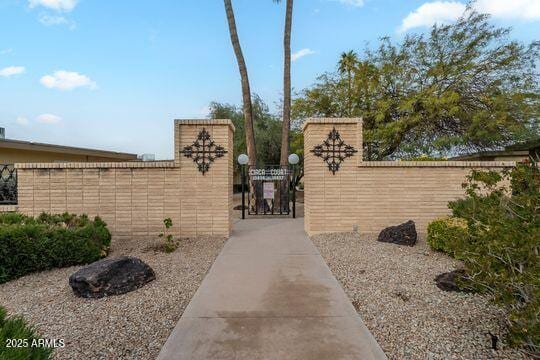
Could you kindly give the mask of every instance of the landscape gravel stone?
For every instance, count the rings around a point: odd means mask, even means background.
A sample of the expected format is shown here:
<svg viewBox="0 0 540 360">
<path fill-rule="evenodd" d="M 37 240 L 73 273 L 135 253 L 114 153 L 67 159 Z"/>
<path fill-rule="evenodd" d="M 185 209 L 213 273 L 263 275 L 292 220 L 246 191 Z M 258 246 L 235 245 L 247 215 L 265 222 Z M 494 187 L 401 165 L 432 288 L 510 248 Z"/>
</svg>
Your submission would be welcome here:
<svg viewBox="0 0 540 360">
<path fill-rule="evenodd" d="M 441 253 L 432 251 L 421 237 L 414 247 L 376 242 L 376 236 L 360 236 L 355 233 L 318 234 L 312 238 L 331 270 L 342 286 L 365 323 L 390 359 L 527 359 L 526 355 L 519 350 L 508 348 L 504 343 L 505 326 L 504 310 L 492 304 L 486 295 L 442 291 L 437 287 L 434 279 L 438 275 L 461 267 L 460 262 Z M 493 335 L 497 340 L 497 351 L 492 348 Z"/>
<path fill-rule="evenodd" d="M 65 348 L 56 348 L 52 356 L 56 359 L 155 359 L 225 242 L 225 238 L 211 237 L 183 238 L 179 247 L 174 253 L 168 254 L 151 250 L 151 244 L 147 241 L 127 240 L 113 241 L 111 256 L 129 255 L 138 257 L 154 269 L 157 279 L 135 291 L 126 294 L 98 299 L 86 299 L 75 296 L 68 282 L 68 277 L 82 267 L 73 267 L 58 269 L 37 273 L 0 285 L 0 304 L 7 308 L 8 313 L 23 315 L 29 322 L 37 327 L 43 337 L 49 339 L 65 339 Z"/>
</svg>

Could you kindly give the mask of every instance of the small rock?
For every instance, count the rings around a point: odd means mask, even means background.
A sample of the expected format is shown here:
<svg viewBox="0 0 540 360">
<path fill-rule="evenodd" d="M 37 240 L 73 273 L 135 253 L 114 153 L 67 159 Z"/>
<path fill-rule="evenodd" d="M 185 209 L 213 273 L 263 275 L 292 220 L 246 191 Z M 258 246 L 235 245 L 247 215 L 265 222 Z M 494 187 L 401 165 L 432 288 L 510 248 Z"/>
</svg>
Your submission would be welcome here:
<svg viewBox="0 0 540 360">
<path fill-rule="evenodd" d="M 399 298 L 405 302 L 409 301 L 410 300 L 410 296 L 407 294 L 406 290 L 402 289 L 397 289 L 395 290 L 394 291 L 394 295 Z"/>
<path fill-rule="evenodd" d="M 155 279 L 155 273 L 150 267 L 139 259 L 134 257 L 124 256 L 107 259 L 95 262 L 81 269 L 70 276 L 69 283 L 76 295 L 80 297 L 91 298 L 101 298 L 105 296 L 123 294 L 137 289 L 149 282 Z"/>
<path fill-rule="evenodd" d="M 461 289 L 456 282 L 460 278 L 466 278 L 466 273 L 464 269 L 460 269 L 449 272 L 440 274 L 435 278 L 436 284 L 438 288 L 444 291 L 469 292 L 469 289 Z"/>
<path fill-rule="evenodd" d="M 410 220 L 403 224 L 396 226 L 389 227 L 381 231 L 378 237 L 378 241 L 382 242 L 391 243 L 402 245 L 414 246 L 416 244 L 418 235 L 417 234 L 414 221 Z"/>
</svg>

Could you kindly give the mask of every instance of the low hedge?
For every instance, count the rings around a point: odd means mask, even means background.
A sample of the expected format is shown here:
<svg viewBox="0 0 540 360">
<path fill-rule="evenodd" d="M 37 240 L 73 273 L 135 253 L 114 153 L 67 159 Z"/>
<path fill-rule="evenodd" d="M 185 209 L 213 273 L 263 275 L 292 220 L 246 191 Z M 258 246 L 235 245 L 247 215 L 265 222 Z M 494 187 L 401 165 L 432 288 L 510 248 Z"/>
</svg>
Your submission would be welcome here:
<svg viewBox="0 0 540 360">
<path fill-rule="evenodd" d="M 21 360 L 25 360 L 29 359 L 36 360 L 46 360 L 51 358 L 52 349 L 34 344 L 39 338 L 36 331 L 32 326 L 28 325 L 22 317 L 8 317 L 4 308 L 0 306 L 0 341 L 2 344 L 0 347 L 0 359 Z"/>
<path fill-rule="evenodd" d="M 107 255 L 111 239 L 111 235 L 105 223 L 97 216 L 92 222 L 86 215 L 78 216 L 71 214 L 53 215 L 43 214 L 36 218 L 14 213 L 0 214 L 0 284 L 33 272 L 49 269 L 89 263 L 96 261 Z"/>
</svg>

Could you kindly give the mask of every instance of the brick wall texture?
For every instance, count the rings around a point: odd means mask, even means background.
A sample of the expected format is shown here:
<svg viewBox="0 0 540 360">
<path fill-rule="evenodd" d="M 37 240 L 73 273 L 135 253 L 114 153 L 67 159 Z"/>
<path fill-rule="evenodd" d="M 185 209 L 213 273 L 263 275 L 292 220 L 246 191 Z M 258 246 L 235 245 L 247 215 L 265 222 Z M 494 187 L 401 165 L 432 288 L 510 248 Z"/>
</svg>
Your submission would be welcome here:
<svg viewBox="0 0 540 360">
<path fill-rule="evenodd" d="M 163 220 L 170 217 L 173 221 L 172 234 L 176 236 L 217 235 L 229 236 L 232 226 L 233 200 L 232 196 L 233 156 L 233 124 L 228 120 L 176 120 L 175 125 L 175 157 L 174 161 L 155 162 L 93 163 L 17 164 L 19 197 L 18 206 L 20 212 L 35 216 L 42 212 L 57 213 L 67 212 L 92 216 L 99 215 L 106 221 L 115 238 L 138 237 L 142 238 L 155 237 L 163 230 Z M 210 171 L 203 175 L 192 160 L 179 153 L 181 149 L 192 144 L 203 127 L 209 132 L 213 140 L 229 152 L 211 164 Z"/>
<path fill-rule="evenodd" d="M 42 212 L 57 213 L 67 212 L 101 216 L 108 224 L 115 237 L 155 237 L 163 230 L 163 219 L 171 217 L 174 225 L 171 233 L 176 236 L 217 235 L 228 236 L 232 230 L 233 208 L 233 124 L 228 120 L 176 120 L 175 125 L 175 157 L 173 161 L 157 162 L 27 164 L 17 164 L 19 196 L 18 210 L 29 215 L 38 215 Z M 395 225 L 411 219 L 415 221 L 419 232 L 424 234 L 429 221 L 448 214 L 447 202 L 464 196 L 462 184 L 472 169 L 501 169 L 516 165 L 512 162 L 480 162 L 458 161 L 428 162 L 362 162 L 362 119 L 308 119 L 304 126 L 305 144 L 305 230 L 310 234 L 329 232 L 351 231 L 356 225 L 361 233 L 376 233 L 388 226 Z M 190 146 L 204 127 L 216 143 L 225 147 L 228 152 L 212 164 L 208 173 L 202 175 L 193 161 L 179 153 L 186 146 Z M 334 127 L 339 131 L 343 140 L 359 150 L 353 157 L 345 159 L 334 176 L 324 161 L 311 152 L 314 146 L 322 143 Z"/>
<path fill-rule="evenodd" d="M 18 210 L 18 206 L 16 205 L 0 205 L 0 213 L 9 212 L 17 212 Z"/>
<path fill-rule="evenodd" d="M 305 145 L 305 230 L 310 234 L 333 232 L 352 231 L 356 225 L 361 233 L 377 233 L 386 227 L 399 224 L 411 219 L 416 221 L 418 233 L 425 233 L 428 224 L 432 220 L 449 214 L 448 202 L 464 196 L 464 192 L 461 185 L 472 169 L 486 169 L 501 170 L 506 167 L 514 166 L 515 162 L 478 162 L 456 161 L 424 162 L 401 162 L 397 161 L 367 162 L 362 161 L 362 119 L 309 119 L 304 125 Z M 360 151 L 354 156 L 344 160 L 339 171 L 334 176 L 321 158 L 315 156 L 311 151 L 315 145 L 322 144 L 334 127 L 339 131 L 343 140 Z"/>
</svg>

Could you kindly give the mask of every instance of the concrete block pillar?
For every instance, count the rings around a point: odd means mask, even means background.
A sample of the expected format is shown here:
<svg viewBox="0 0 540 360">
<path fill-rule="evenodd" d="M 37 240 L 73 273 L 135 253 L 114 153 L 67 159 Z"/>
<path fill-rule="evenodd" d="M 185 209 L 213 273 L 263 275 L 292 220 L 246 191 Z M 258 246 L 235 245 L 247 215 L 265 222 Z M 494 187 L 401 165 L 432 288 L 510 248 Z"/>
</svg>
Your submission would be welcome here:
<svg viewBox="0 0 540 360">
<path fill-rule="evenodd" d="M 183 230 L 191 228 L 198 234 L 225 234 L 231 234 L 233 221 L 233 139 L 235 128 L 231 121 L 222 119 L 212 120 L 187 120 L 175 120 L 175 148 L 174 161 L 181 173 L 180 192 L 184 195 L 181 201 L 181 218 L 180 225 Z M 203 139 L 199 139 L 203 132 L 209 136 L 205 143 L 212 142 L 212 146 L 206 150 L 215 151 L 219 148 L 223 149 L 223 153 L 198 154 L 206 158 L 204 162 L 209 168 L 199 168 L 203 160 L 195 161 L 197 147 L 192 145 L 197 141 L 201 144 Z M 183 151 L 186 147 L 190 147 L 194 152 L 191 156 Z M 193 196 L 185 196 L 189 193 Z"/>
<path fill-rule="evenodd" d="M 356 185 L 357 167 L 362 161 L 363 152 L 362 127 L 362 119 L 356 118 L 320 118 L 306 120 L 303 127 L 304 135 L 304 150 L 305 216 L 305 229 L 308 234 L 324 232 L 330 227 L 339 231 L 352 231 L 354 226 L 353 216 L 346 217 L 342 214 L 349 212 L 353 213 L 357 198 L 355 189 Z M 342 161 L 338 161 L 339 168 L 331 169 L 327 161 L 316 155 L 315 148 L 319 145 L 323 145 L 324 154 L 333 155 L 325 145 L 323 141 L 329 140 L 329 135 L 334 129 L 338 132 L 341 139 L 348 145 L 352 146 L 355 151 L 351 156 Z"/>
</svg>

